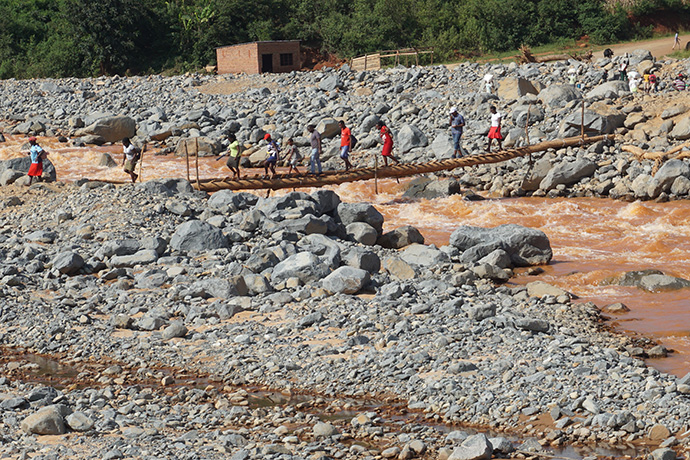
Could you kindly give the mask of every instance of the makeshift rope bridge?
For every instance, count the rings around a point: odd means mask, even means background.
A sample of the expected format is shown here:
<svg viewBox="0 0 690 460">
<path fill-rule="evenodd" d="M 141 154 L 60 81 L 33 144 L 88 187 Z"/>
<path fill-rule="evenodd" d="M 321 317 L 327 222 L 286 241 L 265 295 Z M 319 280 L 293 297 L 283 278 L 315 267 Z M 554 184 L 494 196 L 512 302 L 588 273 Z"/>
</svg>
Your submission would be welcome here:
<svg viewBox="0 0 690 460">
<path fill-rule="evenodd" d="M 593 137 L 583 136 L 547 141 L 524 147 L 465 157 L 420 163 L 409 163 L 383 167 L 352 169 L 348 171 L 330 171 L 315 175 L 293 175 L 279 174 L 267 179 L 261 176 L 247 177 L 238 180 L 224 179 L 211 179 L 192 181 L 193 187 L 199 190 L 213 192 L 221 190 L 254 190 L 261 189 L 274 190 L 290 188 L 319 187 L 357 181 L 376 179 L 405 177 L 451 170 L 462 167 L 496 163 L 542 151 L 552 148 L 557 149 L 569 147 L 586 145 L 604 140 L 613 140 L 615 135 L 602 135 Z"/>
</svg>

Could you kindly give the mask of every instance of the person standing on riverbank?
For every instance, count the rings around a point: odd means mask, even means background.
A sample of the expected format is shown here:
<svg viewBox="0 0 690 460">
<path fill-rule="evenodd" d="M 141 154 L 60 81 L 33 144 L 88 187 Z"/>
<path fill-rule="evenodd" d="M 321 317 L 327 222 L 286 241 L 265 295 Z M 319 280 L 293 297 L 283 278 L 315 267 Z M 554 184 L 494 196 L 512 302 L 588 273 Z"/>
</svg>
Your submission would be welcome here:
<svg viewBox="0 0 690 460">
<path fill-rule="evenodd" d="M 322 168 L 320 160 L 320 156 L 322 152 L 321 137 L 320 133 L 316 130 L 314 125 L 308 125 L 307 130 L 310 134 L 310 143 L 311 147 L 310 158 L 310 168 L 311 174 L 316 174 L 318 169 L 318 174 L 322 174 Z"/>
<path fill-rule="evenodd" d="M 273 176 L 277 175 L 276 174 L 276 165 L 278 161 L 279 157 L 280 150 L 281 150 L 276 141 L 272 139 L 271 135 L 267 133 L 264 138 L 268 143 L 268 156 L 264 162 L 265 178 L 269 178 L 269 168 Z"/>
<path fill-rule="evenodd" d="M 43 160 L 47 158 L 48 153 L 37 143 L 36 137 L 30 137 L 29 142 L 30 146 L 29 153 L 31 160 L 31 164 L 28 172 L 29 180 L 28 187 L 32 184 L 34 178 L 39 181 L 43 173 Z"/>
<path fill-rule="evenodd" d="M 230 144 L 227 152 L 216 159 L 216 161 L 220 160 L 224 156 L 228 155 L 228 159 L 226 162 L 227 167 L 230 169 L 233 174 L 233 180 L 235 179 L 240 180 L 240 161 L 241 157 L 240 152 L 240 147 L 239 143 L 236 138 L 236 135 L 232 133 L 228 135 L 228 139 L 230 140 Z"/>
<path fill-rule="evenodd" d="M 341 131 L 340 156 L 344 160 L 345 166 L 345 170 L 347 171 L 352 168 L 352 166 L 349 160 L 350 151 L 352 146 L 352 139 L 351 130 L 345 125 L 344 121 L 340 120 L 339 124 Z"/>
<path fill-rule="evenodd" d="M 502 149 L 502 142 L 503 138 L 501 134 L 501 128 L 502 116 L 493 105 L 490 109 L 491 115 L 491 126 L 488 135 L 488 143 L 486 149 L 487 153 L 491 151 L 492 140 L 496 139 L 498 145 L 499 151 Z"/>
<path fill-rule="evenodd" d="M 453 146 L 454 150 L 452 158 L 459 158 L 464 156 L 464 152 L 462 148 L 461 141 L 462 136 L 465 123 L 464 117 L 459 113 L 457 108 L 453 107 L 450 111 L 450 122 L 451 132 L 453 140 Z"/>
<path fill-rule="evenodd" d="M 122 164 L 124 167 L 124 172 L 130 175 L 132 183 L 135 183 L 138 177 L 138 175 L 134 172 L 142 151 L 132 144 L 129 138 L 125 137 L 122 141 L 123 145 L 123 152 L 124 152 Z"/>
<path fill-rule="evenodd" d="M 393 160 L 396 164 L 401 162 L 392 154 L 393 148 L 393 141 L 392 134 L 390 130 L 383 121 L 378 121 L 376 125 L 380 132 L 380 137 L 383 141 L 382 155 L 384 162 L 384 166 L 387 167 L 389 158 Z"/>
</svg>

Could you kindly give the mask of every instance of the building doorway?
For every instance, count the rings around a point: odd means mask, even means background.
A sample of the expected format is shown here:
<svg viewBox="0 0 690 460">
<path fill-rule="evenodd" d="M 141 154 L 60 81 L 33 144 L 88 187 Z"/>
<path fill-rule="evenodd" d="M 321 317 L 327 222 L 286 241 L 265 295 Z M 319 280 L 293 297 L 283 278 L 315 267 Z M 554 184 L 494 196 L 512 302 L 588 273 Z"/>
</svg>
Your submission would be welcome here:
<svg viewBox="0 0 690 460">
<path fill-rule="evenodd" d="M 269 72 L 273 72 L 273 55 L 271 54 L 262 54 L 262 64 L 261 71 L 262 73 Z"/>
</svg>

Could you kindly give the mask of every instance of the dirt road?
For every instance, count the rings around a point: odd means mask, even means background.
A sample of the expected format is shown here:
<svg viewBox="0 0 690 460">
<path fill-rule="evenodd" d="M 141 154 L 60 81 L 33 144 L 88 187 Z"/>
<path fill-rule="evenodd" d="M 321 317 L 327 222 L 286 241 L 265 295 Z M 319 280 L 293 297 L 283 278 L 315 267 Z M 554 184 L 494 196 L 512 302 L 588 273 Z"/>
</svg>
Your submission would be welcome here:
<svg viewBox="0 0 690 460">
<path fill-rule="evenodd" d="M 629 53 L 637 49 L 645 49 L 650 51 L 654 57 L 658 59 L 673 52 L 672 48 L 674 39 L 673 36 L 662 38 L 614 45 L 610 45 L 593 53 L 596 58 L 603 57 L 603 49 L 610 48 L 614 51 L 614 55 L 620 55 L 625 53 Z M 690 33 L 679 37 L 681 45 L 681 49 L 684 49 L 686 44 L 690 41 Z"/>
</svg>

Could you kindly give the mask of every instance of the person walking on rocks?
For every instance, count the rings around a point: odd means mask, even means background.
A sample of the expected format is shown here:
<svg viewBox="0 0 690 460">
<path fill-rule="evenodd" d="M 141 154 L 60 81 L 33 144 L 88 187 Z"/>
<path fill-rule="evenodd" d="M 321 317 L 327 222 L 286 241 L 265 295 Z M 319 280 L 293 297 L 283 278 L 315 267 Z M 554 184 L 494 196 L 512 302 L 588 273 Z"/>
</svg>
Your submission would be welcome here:
<svg viewBox="0 0 690 460">
<path fill-rule="evenodd" d="M 620 80 L 626 82 L 628 81 L 627 69 L 628 67 L 628 61 L 627 52 L 625 56 L 621 61 L 620 66 Z"/>
<path fill-rule="evenodd" d="M 264 162 L 265 178 L 269 177 L 269 168 L 273 176 L 277 175 L 276 174 L 276 165 L 279 158 L 279 154 L 281 150 L 277 143 L 272 139 L 271 135 L 267 133 L 264 137 L 264 140 L 268 141 L 268 156 Z"/>
<path fill-rule="evenodd" d="M 347 171 L 353 167 L 349 160 L 349 157 L 352 144 L 352 139 L 351 130 L 345 125 L 344 121 L 340 120 L 339 124 L 341 131 L 340 156 L 344 160 L 345 166 L 345 170 Z"/>
<path fill-rule="evenodd" d="M 380 132 L 380 137 L 383 141 L 382 155 L 384 162 L 384 166 L 387 167 L 389 158 L 393 160 L 397 164 L 401 162 L 392 154 L 393 148 L 393 141 L 392 134 L 390 130 L 383 121 L 378 121 L 376 125 Z"/>
<path fill-rule="evenodd" d="M 451 132 L 453 140 L 453 146 L 454 150 L 452 158 L 459 158 L 464 156 L 464 152 L 462 148 L 461 141 L 462 136 L 465 123 L 464 117 L 459 113 L 457 108 L 453 107 L 450 111 L 450 122 Z"/>
<path fill-rule="evenodd" d="M 302 160 L 302 156 L 299 152 L 298 148 L 294 144 L 294 140 L 290 137 L 287 142 L 288 146 L 286 152 L 286 161 L 289 165 L 288 174 L 292 174 L 293 169 L 296 174 L 301 175 L 297 167 L 301 160 Z"/>
<path fill-rule="evenodd" d="M 227 166 L 233 174 L 233 180 L 235 179 L 240 180 L 240 162 L 241 158 L 240 151 L 240 146 L 235 134 L 230 133 L 227 138 L 231 141 L 227 152 L 216 159 L 216 161 L 227 155 L 229 159 L 225 162 Z"/>
<path fill-rule="evenodd" d="M 487 153 L 491 151 L 492 140 L 496 139 L 498 145 L 499 151 L 502 150 L 502 142 L 503 138 L 501 134 L 501 128 L 502 116 L 493 105 L 490 109 L 491 115 L 491 126 L 488 135 L 488 143 L 486 149 Z"/>
<path fill-rule="evenodd" d="M 136 165 L 140 158 L 141 150 L 132 144 L 129 138 L 125 137 L 122 141 L 124 154 L 122 164 L 124 167 L 124 172 L 130 175 L 132 183 L 135 183 L 138 177 L 138 176 L 135 172 Z"/>
<path fill-rule="evenodd" d="M 310 166 L 311 174 L 316 174 L 318 169 L 318 174 L 322 174 L 322 168 L 320 160 L 320 156 L 322 152 L 321 137 L 320 133 L 316 130 L 314 125 L 308 125 L 307 130 L 310 134 L 310 143 L 311 147 L 310 162 Z"/>
<path fill-rule="evenodd" d="M 48 153 L 37 143 L 36 137 L 30 137 L 28 141 L 30 145 L 29 153 L 31 160 L 31 164 L 28 172 L 29 180 L 28 187 L 32 184 L 34 178 L 39 181 L 43 173 L 43 160 L 47 158 Z"/>
</svg>

